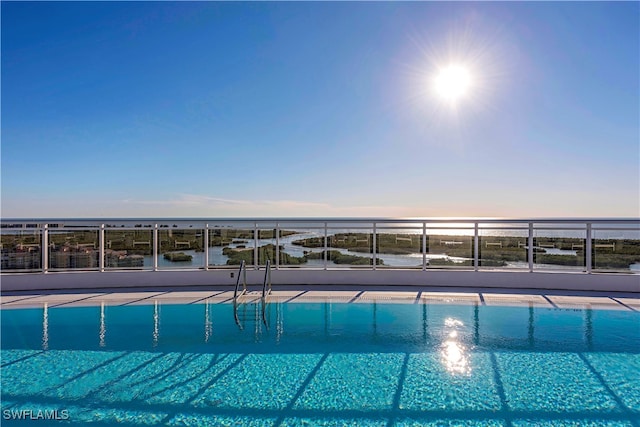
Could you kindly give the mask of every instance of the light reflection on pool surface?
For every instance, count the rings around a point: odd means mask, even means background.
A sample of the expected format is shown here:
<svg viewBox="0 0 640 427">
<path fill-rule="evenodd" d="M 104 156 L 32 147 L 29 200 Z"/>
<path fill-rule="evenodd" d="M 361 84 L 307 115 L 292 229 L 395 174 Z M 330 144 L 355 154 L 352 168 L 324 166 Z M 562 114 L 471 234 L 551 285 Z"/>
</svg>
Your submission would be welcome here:
<svg viewBox="0 0 640 427">
<path fill-rule="evenodd" d="M 239 305 L 238 316 L 242 329 L 235 323 L 232 304 L 112 306 L 2 310 L 2 410 L 68 409 L 70 418 L 67 422 L 130 425 L 394 425 L 467 425 L 471 426 L 578 425 L 637 426 L 640 410 L 640 313 L 630 311 L 573 310 L 527 307 L 494 307 L 467 305 L 317 303 L 311 304 L 272 303 L 265 306 L 265 323 L 260 303 Z"/>
</svg>

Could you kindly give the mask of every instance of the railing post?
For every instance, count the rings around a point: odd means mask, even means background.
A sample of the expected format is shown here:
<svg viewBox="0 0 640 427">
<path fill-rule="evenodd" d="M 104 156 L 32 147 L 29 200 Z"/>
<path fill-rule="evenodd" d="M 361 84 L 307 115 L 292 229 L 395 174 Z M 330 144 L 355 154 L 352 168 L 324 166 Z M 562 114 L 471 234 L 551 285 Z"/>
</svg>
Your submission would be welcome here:
<svg viewBox="0 0 640 427">
<path fill-rule="evenodd" d="M 105 270 L 105 224 L 100 224 L 99 235 L 99 268 L 100 272 L 104 272 Z"/>
<path fill-rule="evenodd" d="M 527 258 L 529 266 L 529 272 L 533 272 L 533 263 L 534 247 L 533 249 L 534 242 L 533 231 L 534 231 L 533 227 L 533 223 L 529 223 L 528 243 L 527 244 Z"/>
<path fill-rule="evenodd" d="M 209 270 L 209 224 L 207 223 L 205 224 L 204 233 L 204 240 L 203 244 L 204 250 L 204 267 L 205 271 Z"/>
<path fill-rule="evenodd" d="M 328 248 L 328 223 L 324 221 L 324 247 L 323 256 L 324 270 L 327 270 L 327 262 L 328 254 L 327 256 Z"/>
<path fill-rule="evenodd" d="M 154 224 L 153 233 L 153 271 L 158 271 L 158 223 Z"/>
<path fill-rule="evenodd" d="M 474 271 L 478 271 L 479 267 L 479 237 L 478 222 L 475 222 L 474 225 Z"/>
<path fill-rule="evenodd" d="M 276 222 L 275 233 L 276 244 L 275 253 L 276 260 L 275 261 L 275 268 L 278 269 L 279 267 L 280 256 L 279 241 L 279 237 L 280 233 L 279 224 L 280 223 Z"/>
<path fill-rule="evenodd" d="M 372 256 L 373 270 L 376 270 L 377 258 L 377 253 L 376 246 L 377 240 L 376 236 L 377 232 L 376 224 L 374 221 L 373 226 L 373 231 L 372 242 L 373 246 L 372 251 Z"/>
<path fill-rule="evenodd" d="M 427 259 L 426 254 L 427 250 L 426 245 L 427 241 L 426 228 L 426 222 L 423 222 L 422 243 L 423 266 L 423 271 L 426 271 L 427 267 Z"/>
<path fill-rule="evenodd" d="M 258 246 L 258 242 L 259 234 L 258 229 L 257 222 L 254 222 L 254 268 L 255 270 L 259 270 L 259 262 L 258 255 L 259 257 Z"/>
<path fill-rule="evenodd" d="M 43 224 L 42 229 L 41 243 L 42 245 L 42 254 L 41 252 L 42 258 L 41 260 L 42 264 L 42 269 L 43 273 L 47 273 L 49 266 L 49 245 L 48 224 Z"/>
<path fill-rule="evenodd" d="M 585 252 L 586 258 L 585 256 L 586 271 L 587 275 L 592 273 L 592 247 L 593 249 L 592 240 L 592 224 L 587 222 L 586 227 L 586 237 Z"/>
</svg>

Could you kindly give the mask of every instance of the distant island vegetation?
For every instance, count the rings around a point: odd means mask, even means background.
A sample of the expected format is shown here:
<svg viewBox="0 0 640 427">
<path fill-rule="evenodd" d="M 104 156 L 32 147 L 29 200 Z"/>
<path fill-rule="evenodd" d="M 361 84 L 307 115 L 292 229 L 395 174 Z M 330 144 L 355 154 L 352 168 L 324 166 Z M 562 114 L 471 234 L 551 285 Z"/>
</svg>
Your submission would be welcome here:
<svg viewBox="0 0 640 427">
<path fill-rule="evenodd" d="M 535 237 L 534 242 L 534 263 L 570 266 L 585 266 L 584 240 L 579 238 L 565 238 Z M 508 262 L 527 262 L 527 237 L 503 236 L 479 236 L 479 262 L 482 267 L 499 267 L 506 266 Z M 607 239 L 594 239 L 592 247 L 595 268 L 628 268 L 631 264 L 640 262 L 640 241 L 632 239 L 618 239 L 614 245 Z M 474 236 L 426 235 L 426 252 L 432 254 L 442 254 L 448 257 L 473 258 Z M 421 253 L 423 248 L 422 235 L 412 234 L 378 233 L 376 241 L 376 252 L 381 255 L 387 254 L 402 255 Z M 373 235 L 369 233 L 338 233 L 327 237 L 327 245 L 331 248 L 347 249 L 354 252 L 373 253 Z M 429 266 L 472 266 L 472 260 L 455 261 L 447 258 L 429 259 Z M 324 237 L 312 237 L 293 241 L 292 244 L 309 248 L 324 248 Z M 555 254 L 547 253 L 548 248 L 574 252 L 566 254 Z"/>
<path fill-rule="evenodd" d="M 163 255 L 164 259 L 165 259 L 172 262 L 187 262 L 192 260 L 192 255 L 186 254 L 183 252 L 168 252 Z"/>
<path fill-rule="evenodd" d="M 442 255 L 442 258 L 429 259 L 429 267 L 472 266 L 474 253 L 474 237 L 469 235 L 463 236 L 442 234 L 436 235 L 428 234 L 424 243 L 422 234 L 394 233 L 387 230 L 378 232 L 375 241 L 377 254 L 382 258 L 386 255 L 409 255 L 422 253 L 423 247 L 427 254 Z M 291 244 L 316 251 L 305 251 L 303 256 L 289 255 L 281 245 L 279 265 L 303 265 L 310 260 L 327 260 L 336 264 L 351 265 L 372 265 L 372 258 L 363 254 L 372 254 L 374 250 L 373 234 L 365 232 L 342 232 L 323 237 L 311 237 L 292 240 Z M 580 267 L 586 264 L 585 239 L 564 237 L 534 237 L 534 263 Z M 528 238 L 521 236 L 479 236 L 479 266 L 484 267 L 503 267 L 513 262 L 526 263 Z M 640 239 L 594 239 L 592 246 L 593 267 L 607 269 L 628 269 L 631 264 L 640 263 Z M 178 229 L 165 227 L 158 230 L 158 251 L 168 260 L 174 262 L 190 261 L 192 256 L 182 251 L 203 252 L 205 247 L 204 229 Z M 222 247 L 228 265 L 237 265 L 243 260 L 252 264 L 254 253 L 252 240 L 257 231 L 253 229 L 238 229 L 217 228 L 209 230 L 208 247 Z M 105 230 L 104 250 L 125 251 L 129 255 L 153 255 L 153 229 L 125 229 L 111 228 Z M 63 247 L 82 247 L 97 250 L 99 243 L 99 232 L 95 230 L 56 231 L 49 232 L 49 243 L 53 252 Z M 8 235 L 2 235 L 2 244 L 6 251 L 17 245 L 39 245 L 39 235 Z M 259 264 L 268 259 L 275 260 L 275 244 L 268 244 L 258 247 Z M 258 239 L 275 240 L 277 231 L 273 229 L 257 230 Z M 302 233 L 294 230 L 279 230 L 279 237 L 287 237 Z M 376 265 L 386 265 L 379 258 Z"/>
<path fill-rule="evenodd" d="M 336 250 L 329 250 L 327 253 L 327 259 L 337 264 L 362 265 L 372 265 L 372 258 L 348 254 L 344 254 Z M 223 249 L 223 255 L 228 256 L 227 265 L 239 265 L 243 260 L 248 264 L 253 264 L 254 248 L 233 248 L 227 247 Z M 325 251 L 315 252 L 306 252 L 302 257 L 295 257 L 283 251 L 283 246 L 280 246 L 280 264 L 293 266 L 307 263 L 311 259 L 324 259 Z M 276 254 L 275 245 L 271 244 L 267 244 L 258 248 L 258 255 L 259 263 L 265 263 L 267 259 L 276 260 Z M 376 265 L 383 265 L 383 261 L 379 258 Z"/>
</svg>

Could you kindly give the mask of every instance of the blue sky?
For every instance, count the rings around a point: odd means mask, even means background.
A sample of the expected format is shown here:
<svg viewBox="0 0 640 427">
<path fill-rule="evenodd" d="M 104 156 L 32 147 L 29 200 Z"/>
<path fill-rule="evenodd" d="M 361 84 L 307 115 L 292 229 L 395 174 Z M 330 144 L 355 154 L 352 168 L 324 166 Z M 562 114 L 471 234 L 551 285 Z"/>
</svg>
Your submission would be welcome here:
<svg viewBox="0 0 640 427">
<path fill-rule="evenodd" d="M 2 92 L 2 216 L 7 217 L 159 217 L 346 216 L 455 217 L 640 216 L 640 4 L 636 2 L 523 3 L 337 2 L 189 2 L 2 2 L 1 64 Z M 466 96 L 451 106 L 436 96 L 431 83 L 440 68 L 459 63 L 468 69 L 473 81 Z"/>
</svg>

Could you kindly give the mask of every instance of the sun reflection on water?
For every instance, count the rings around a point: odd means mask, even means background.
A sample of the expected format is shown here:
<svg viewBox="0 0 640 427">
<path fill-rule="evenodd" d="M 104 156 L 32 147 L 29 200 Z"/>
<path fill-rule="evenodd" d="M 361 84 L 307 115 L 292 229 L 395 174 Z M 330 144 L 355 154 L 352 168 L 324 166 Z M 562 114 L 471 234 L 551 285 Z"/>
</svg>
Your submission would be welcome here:
<svg viewBox="0 0 640 427">
<path fill-rule="evenodd" d="M 104 302 L 101 302 L 100 317 L 99 341 L 99 346 L 101 347 L 105 347 L 106 345 L 105 339 L 106 335 L 105 311 L 105 306 Z"/>
<path fill-rule="evenodd" d="M 48 303 L 46 302 L 44 303 L 43 316 L 43 326 L 42 345 L 42 349 L 44 350 L 48 350 L 49 346 L 48 322 Z"/>
<path fill-rule="evenodd" d="M 210 337 L 211 338 L 213 331 L 212 321 L 211 321 L 209 305 L 209 300 L 205 300 L 205 342 L 209 342 Z"/>
<path fill-rule="evenodd" d="M 158 345 L 159 335 L 159 313 L 158 302 L 159 301 L 155 300 L 154 305 L 154 313 L 153 318 L 154 322 L 153 339 L 153 347 L 155 347 Z"/>
<path fill-rule="evenodd" d="M 458 333 L 457 328 L 460 328 L 464 326 L 462 321 L 452 318 L 447 318 L 445 321 L 445 325 L 447 336 L 441 347 L 441 359 L 443 364 L 450 373 L 455 375 L 460 374 L 467 375 L 471 373 L 471 366 L 468 360 L 467 348 L 462 343 L 458 341 Z"/>
</svg>

